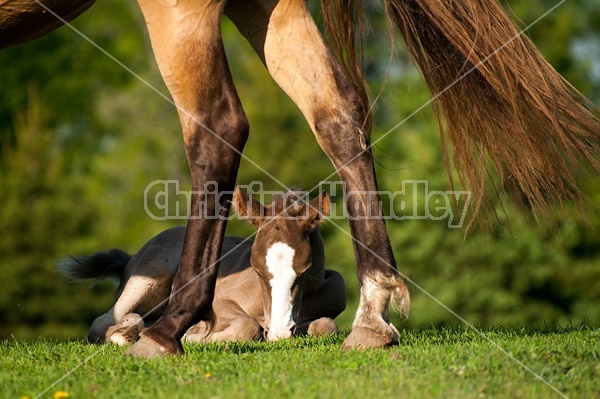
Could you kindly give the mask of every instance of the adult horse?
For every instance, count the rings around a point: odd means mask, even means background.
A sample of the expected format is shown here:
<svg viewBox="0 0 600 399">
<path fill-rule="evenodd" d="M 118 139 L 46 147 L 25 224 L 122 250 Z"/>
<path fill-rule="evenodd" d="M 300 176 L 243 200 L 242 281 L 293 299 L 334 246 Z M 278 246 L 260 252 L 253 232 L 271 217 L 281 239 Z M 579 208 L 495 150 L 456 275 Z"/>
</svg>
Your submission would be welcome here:
<svg viewBox="0 0 600 399">
<path fill-rule="evenodd" d="M 232 192 L 241 153 L 248 135 L 248 124 L 230 74 L 220 34 L 220 19 L 225 13 L 252 45 L 271 74 L 304 114 L 320 145 L 331 160 L 350 193 L 347 206 L 354 243 L 357 273 L 361 288 L 359 307 L 345 347 L 381 347 L 398 341 L 396 330 L 387 319 L 387 307 L 397 297 L 402 298 L 407 287 L 397 272 L 384 220 L 367 216 L 379 214 L 379 203 L 373 193 L 377 188 L 369 142 L 369 102 L 360 65 L 361 47 L 356 45 L 364 15 L 361 0 L 323 0 L 323 13 L 334 50 L 330 51 L 308 11 L 305 0 L 138 0 L 146 22 L 155 55 L 162 75 L 178 108 L 194 191 L 199 192 L 207 181 L 216 181 L 219 191 Z M 578 200 L 581 196 L 574 177 L 584 161 L 600 171 L 598 134 L 600 123 L 591 106 L 543 58 L 528 39 L 519 32 L 497 0 L 382 0 L 388 17 L 400 31 L 434 95 L 448 169 L 455 166 L 462 184 L 473 192 L 475 217 L 488 203 L 485 189 L 489 174 L 499 176 L 493 191 L 504 190 L 540 211 L 552 200 Z M 173 295 L 164 314 L 130 350 L 129 354 L 146 357 L 182 353 L 180 339 L 189 326 L 209 315 L 226 221 L 222 218 L 190 218 L 180 267 L 173 283 Z M 7 46 L 38 37 L 61 25 L 55 14 L 68 21 L 92 5 L 94 0 L 4 0 L 0 12 L 0 45 Z M 205 196 L 200 193 L 192 197 L 192 210 L 202 202 L 209 213 L 218 208 L 225 217 L 229 196 Z"/>
</svg>

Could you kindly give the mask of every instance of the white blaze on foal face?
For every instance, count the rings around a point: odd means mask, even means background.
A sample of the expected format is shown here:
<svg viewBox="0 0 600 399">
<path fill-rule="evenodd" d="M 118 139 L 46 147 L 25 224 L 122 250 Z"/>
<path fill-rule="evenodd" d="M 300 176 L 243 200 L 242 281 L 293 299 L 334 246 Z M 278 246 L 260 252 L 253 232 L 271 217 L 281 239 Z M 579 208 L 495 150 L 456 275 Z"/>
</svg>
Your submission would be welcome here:
<svg viewBox="0 0 600 399">
<path fill-rule="evenodd" d="M 295 250 L 284 242 L 275 242 L 268 250 L 266 256 L 266 263 L 268 270 L 272 276 L 269 282 L 271 287 L 271 316 L 269 330 L 267 336 L 267 340 L 276 340 L 282 338 L 289 338 L 292 334 L 291 330 L 294 325 L 292 314 L 293 307 L 292 300 L 292 288 L 297 276 L 293 268 Z"/>
<path fill-rule="evenodd" d="M 267 340 L 271 341 L 291 337 L 295 314 L 300 310 L 302 295 L 302 276 L 312 267 L 312 245 L 311 234 L 321 222 L 323 216 L 328 214 L 330 205 L 329 198 L 324 191 L 308 203 L 304 202 L 299 194 L 291 191 L 284 195 L 276 196 L 270 206 L 265 206 L 247 194 L 237 186 L 232 199 L 232 205 L 240 216 L 247 219 L 258 230 L 252 249 L 251 262 L 252 267 L 259 277 L 263 295 L 264 327 L 267 332 Z"/>
</svg>

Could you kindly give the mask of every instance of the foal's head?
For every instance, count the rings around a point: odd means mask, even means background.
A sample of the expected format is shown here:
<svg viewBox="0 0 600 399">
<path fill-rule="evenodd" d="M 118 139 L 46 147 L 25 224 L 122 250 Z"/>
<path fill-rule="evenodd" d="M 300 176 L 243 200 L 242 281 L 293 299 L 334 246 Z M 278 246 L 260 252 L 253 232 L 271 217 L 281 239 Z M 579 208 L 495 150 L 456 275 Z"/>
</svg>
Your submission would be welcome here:
<svg viewBox="0 0 600 399">
<path fill-rule="evenodd" d="M 265 206 L 237 187 L 233 196 L 233 205 L 239 215 L 245 218 L 257 228 L 257 234 L 252 248 L 251 263 L 253 269 L 259 277 L 262 287 L 264 312 L 267 340 L 272 341 L 290 337 L 294 330 L 301 299 L 303 277 L 312 265 L 312 256 L 310 235 L 323 220 L 323 216 L 329 214 L 330 202 L 325 191 L 307 204 L 293 192 L 276 197 L 270 206 Z"/>
</svg>

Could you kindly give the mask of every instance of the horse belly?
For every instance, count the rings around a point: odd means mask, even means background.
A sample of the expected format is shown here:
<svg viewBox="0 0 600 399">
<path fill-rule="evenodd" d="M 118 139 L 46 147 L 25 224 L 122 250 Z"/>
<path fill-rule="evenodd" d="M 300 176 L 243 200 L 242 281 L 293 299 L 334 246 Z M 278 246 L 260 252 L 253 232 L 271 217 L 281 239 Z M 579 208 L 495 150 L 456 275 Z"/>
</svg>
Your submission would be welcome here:
<svg viewBox="0 0 600 399">
<path fill-rule="evenodd" d="M 60 19 L 47 10 L 34 0 L 0 0 L 0 48 L 3 48 L 22 43 L 38 38 L 50 32 L 63 25 Z M 66 21 L 70 21 L 85 11 L 93 5 L 96 0 L 56 0 L 51 3 L 51 11 L 59 16 Z"/>
</svg>

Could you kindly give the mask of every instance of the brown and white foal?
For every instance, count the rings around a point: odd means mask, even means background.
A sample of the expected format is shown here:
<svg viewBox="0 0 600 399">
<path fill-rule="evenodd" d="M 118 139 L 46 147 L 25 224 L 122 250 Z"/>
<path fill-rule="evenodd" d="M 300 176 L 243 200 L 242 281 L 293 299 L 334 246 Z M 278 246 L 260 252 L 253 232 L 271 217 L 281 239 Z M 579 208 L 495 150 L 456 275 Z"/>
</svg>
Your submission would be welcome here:
<svg viewBox="0 0 600 399">
<path fill-rule="evenodd" d="M 253 224 L 258 230 L 254 241 L 236 237 L 225 237 L 213 303 L 213 320 L 199 322 L 187 331 L 185 338 L 188 342 L 207 342 L 253 340 L 263 337 L 270 341 L 287 338 L 295 334 L 321 335 L 337 332 L 337 324 L 332 320 L 345 309 L 345 285 L 340 273 L 325 269 L 325 255 L 319 225 L 329 210 L 329 198 L 325 192 L 306 204 L 292 192 L 276 198 L 267 208 L 237 187 L 233 196 L 233 205 L 239 215 Z M 171 290 L 171 283 L 180 261 L 186 231 L 185 227 L 175 227 L 158 234 L 145 244 L 139 252 L 132 256 L 115 249 L 88 256 L 67 258 L 60 266 L 64 275 L 76 280 L 95 278 L 112 278 L 117 280 L 116 302 L 112 308 L 94 321 L 87 337 L 89 342 L 101 343 L 106 341 L 123 344 L 137 340 L 140 330 L 158 318 L 166 306 Z"/>
</svg>

